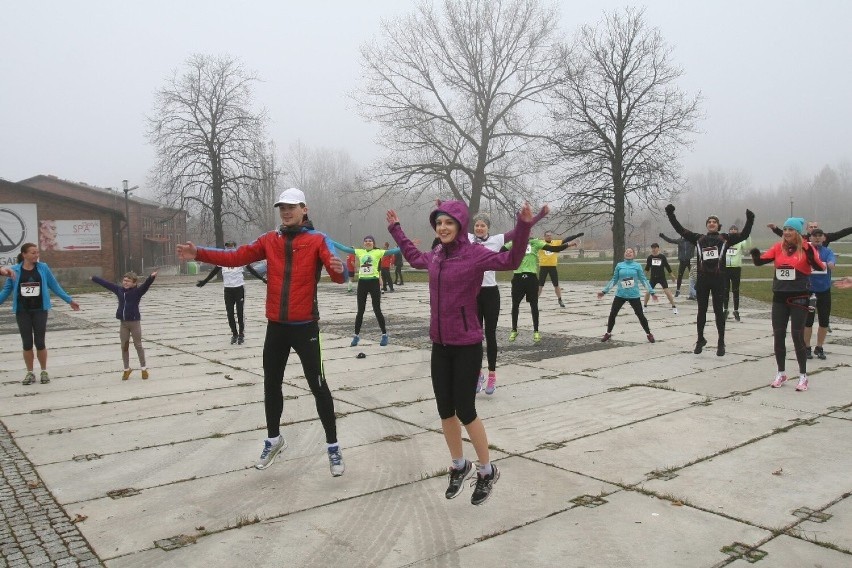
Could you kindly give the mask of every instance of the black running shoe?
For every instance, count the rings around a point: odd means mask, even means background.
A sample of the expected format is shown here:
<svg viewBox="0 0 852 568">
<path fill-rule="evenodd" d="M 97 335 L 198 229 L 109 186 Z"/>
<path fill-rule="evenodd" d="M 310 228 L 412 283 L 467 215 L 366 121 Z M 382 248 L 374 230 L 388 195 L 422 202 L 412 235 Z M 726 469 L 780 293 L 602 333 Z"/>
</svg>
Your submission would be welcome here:
<svg viewBox="0 0 852 568">
<path fill-rule="evenodd" d="M 479 505 L 485 502 L 490 496 L 494 485 L 499 478 L 499 471 L 496 465 L 492 465 L 492 475 L 483 477 L 484 476 L 477 475 L 475 480 L 471 483 L 474 488 L 471 498 L 471 504 L 475 505 Z"/>
<path fill-rule="evenodd" d="M 818 346 L 814 348 L 814 353 L 818 359 L 822 360 L 826 360 L 826 355 L 825 355 L 823 347 Z"/>
<path fill-rule="evenodd" d="M 738 310 L 734 310 L 733 313 L 734 317 L 737 322 L 740 322 L 741 320 Z"/>
<path fill-rule="evenodd" d="M 703 347 L 707 344 L 707 342 L 705 338 L 699 338 L 697 342 L 696 343 L 694 350 L 694 354 L 699 354 L 703 351 Z"/>
<path fill-rule="evenodd" d="M 448 499 L 452 499 L 459 495 L 463 489 L 463 485 L 465 480 L 470 477 L 473 469 L 473 464 L 467 459 L 464 468 L 458 469 L 450 468 L 449 475 L 449 484 L 444 496 Z"/>
<path fill-rule="evenodd" d="M 245 335 L 241 334 L 237 336 L 237 344 L 242 345 L 244 342 L 244 336 Z"/>
<path fill-rule="evenodd" d="M 231 342 L 232 345 L 237 343 L 238 336 L 236 335 L 232 335 Z"/>
<path fill-rule="evenodd" d="M 723 341 L 719 341 L 717 345 L 717 353 L 716 351 L 717 356 L 724 356 L 725 354 L 725 344 Z"/>
<path fill-rule="evenodd" d="M 806 358 L 809 359 L 813 359 L 812 347 L 806 347 Z"/>
</svg>

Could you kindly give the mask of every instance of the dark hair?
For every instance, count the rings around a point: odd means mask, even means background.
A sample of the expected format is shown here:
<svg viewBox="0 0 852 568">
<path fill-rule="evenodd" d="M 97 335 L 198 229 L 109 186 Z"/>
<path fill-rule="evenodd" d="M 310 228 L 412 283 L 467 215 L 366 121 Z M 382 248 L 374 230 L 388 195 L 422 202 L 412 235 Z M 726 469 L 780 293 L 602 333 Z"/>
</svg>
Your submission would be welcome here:
<svg viewBox="0 0 852 568">
<path fill-rule="evenodd" d="M 659 248 L 660 244 L 655 242 L 651 244 L 651 248 Z"/>
<path fill-rule="evenodd" d="M 819 228 L 817 228 L 810 232 L 811 236 L 824 236 L 825 234 L 823 230 Z"/>
<path fill-rule="evenodd" d="M 29 242 L 25 243 L 21 246 L 21 251 L 17 257 L 17 263 L 19 264 L 23 262 L 23 255 L 31 248 L 38 247 L 33 243 Z"/>
</svg>

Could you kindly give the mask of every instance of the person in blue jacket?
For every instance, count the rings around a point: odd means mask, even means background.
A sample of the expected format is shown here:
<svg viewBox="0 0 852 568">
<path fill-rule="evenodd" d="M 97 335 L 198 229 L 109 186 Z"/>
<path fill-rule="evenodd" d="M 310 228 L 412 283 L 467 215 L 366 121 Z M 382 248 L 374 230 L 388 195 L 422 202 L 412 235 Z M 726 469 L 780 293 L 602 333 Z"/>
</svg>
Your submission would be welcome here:
<svg viewBox="0 0 852 568">
<path fill-rule="evenodd" d="M 120 322 L 120 339 L 124 369 L 121 380 L 128 380 L 132 372 L 129 360 L 129 345 L 131 336 L 140 363 L 142 380 L 149 379 L 149 373 L 146 363 L 145 354 L 142 342 L 141 316 L 139 307 L 142 298 L 158 274 L 155 270 L 142 284 L 138 285 L 139 277 L 133 272 L 129 272 L 123 276 L 121 287 L 97 276 L 90 277 L 94 282 L 114 293 L 118 299 L 118 305 L 116 317 Z"/>
<path fill-rule="evenodd" d="M 17 258 L 18 263 L 10 267 L 4 267 L 0 272 L 8 277 L 0 293 L 0 305 L 12 295 L 12 310 L 15 314 L 23 345 L 23 358 L 28 371 L 21 384 L 30 385 L 36 381 L 33 369 L 34 361 L 37 357 L 41 369 L 40 382 L 45 384 L 50 382 L 47 366 L 47 350 L 45 341 L 48 313 L 52 306 L 49 291 L 53 292 L 71 306 L 75 312 L 81 308 L 62 288 L 47 265 L 39 261 L 39 249 L 34 243 L 24 243 Z"/>
<path fill-rule="evenodd" d="M 823 230 L 816 228 L 810 232 L 810 242 L 815 248 L 826 267 L 825 271 L 813 269 L 810 276 L 810 289 L 816 298 L 815 309 L 807 314 L 804 332 L 805 344 L 807 348 L 806 358 L 810 359 L 814 356 L 822 360 L 827 359 L 823 347 L 829 326 L 831 307 L 831 272 L 836 264 L 836 254 L 825 244 L 826 236 Z M 813 324 L 817 313 L 818 315 L 817 345 L 812 350 L 811 343 Z"/>
<path fill-rule="evenodd" d="M 635 261 L 635 250 L 629 247 L 624 251 L 624 260 L 616 265 L 612 278 L 602 291 L 596 293 L 599 300 L 613 287 L 617 285 L 616 295 L 613 301 L 608 321 L 606 332 L 600 341 L 605 342 L 610 340 L 618 313 L 625 302 L 630 303 L 644 331 L 649 342 L 654 343 L 655 339 L 650 330 L 649 325 L 642 308 L 640 283 L 644 286 L 655 302 L 659 300 L 646 277 L 642 266 Z"/>
</svg>

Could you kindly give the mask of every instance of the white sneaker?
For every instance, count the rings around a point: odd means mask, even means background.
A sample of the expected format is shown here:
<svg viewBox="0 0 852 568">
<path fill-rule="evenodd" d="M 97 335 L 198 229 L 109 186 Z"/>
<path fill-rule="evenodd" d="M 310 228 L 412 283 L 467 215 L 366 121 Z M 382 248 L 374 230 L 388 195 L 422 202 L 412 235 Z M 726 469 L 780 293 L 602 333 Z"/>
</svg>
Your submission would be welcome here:
<svg viewBox="0 0 852 568">
<path fill-rule="evenodd" d="M 808 379 L 807 375 L 800 375 L 798 383 L 795 390 L 800 392 L 808 390 Z"/>
<path fill-rule="evenodd" d="M 672 310 L 674 315 L 678 315 L 678 308 L 675 306 L 673 306 Z"/>
<path fill-rule="evenodd" d="M 271 465 L 274 461 L 279 452 L 287 447 L 287 443 L 283 437 L 279 435 L 279 439 L 277 443 L 273 444 L 267 440 L 264 440 L 264 448 L 258 461 L 255 466 L 258 469 L 265 469 Z"/>
</svg>

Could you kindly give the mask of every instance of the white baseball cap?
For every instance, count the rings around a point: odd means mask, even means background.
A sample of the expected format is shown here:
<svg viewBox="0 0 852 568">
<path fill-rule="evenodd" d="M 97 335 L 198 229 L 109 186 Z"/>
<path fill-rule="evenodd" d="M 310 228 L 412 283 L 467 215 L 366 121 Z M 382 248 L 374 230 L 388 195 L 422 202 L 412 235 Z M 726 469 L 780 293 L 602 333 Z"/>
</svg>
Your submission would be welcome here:
<svg viewBox="0 0 852 568">
<path fill-rule="evenodd" d="M 279 196 L 273 207 L 277 207 L 283 204 L 305 204 L 306 202 L 304 192 L 296 188 L 291 188 L 284 190 Z"/>
</svg>

